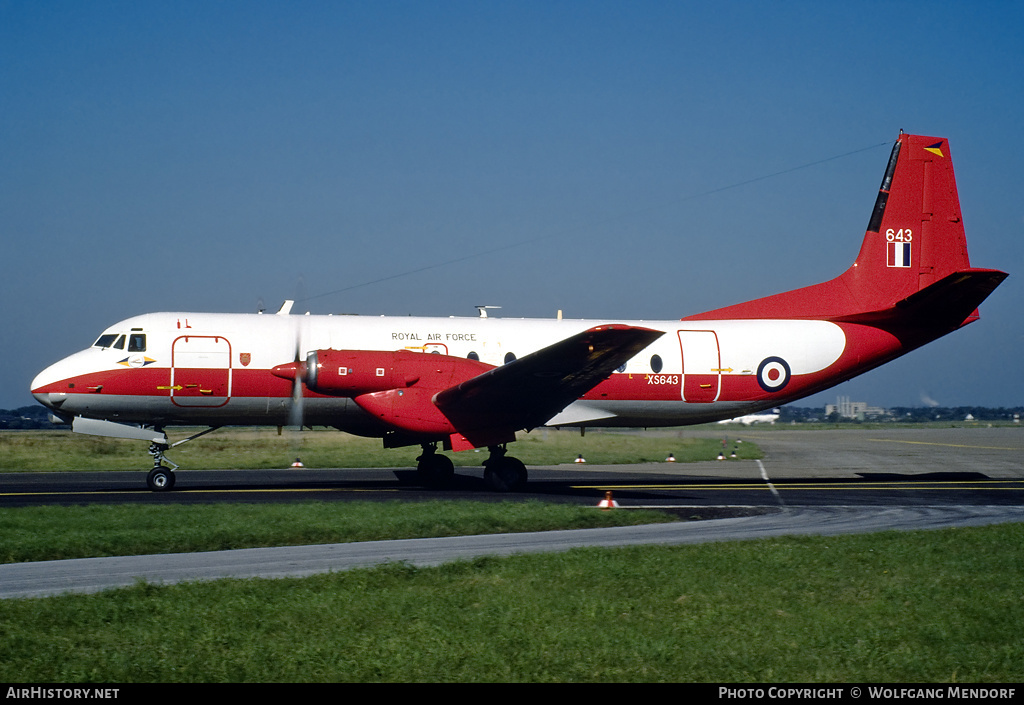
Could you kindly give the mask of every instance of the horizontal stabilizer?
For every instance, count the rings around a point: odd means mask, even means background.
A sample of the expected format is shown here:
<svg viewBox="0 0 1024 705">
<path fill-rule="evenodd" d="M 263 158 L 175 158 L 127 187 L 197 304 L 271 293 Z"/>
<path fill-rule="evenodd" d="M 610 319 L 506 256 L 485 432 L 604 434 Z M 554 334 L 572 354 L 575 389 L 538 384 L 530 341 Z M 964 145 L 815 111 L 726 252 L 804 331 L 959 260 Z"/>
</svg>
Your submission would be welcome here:
<svg viewBox="0 0 1024 705">
<path fill-rule="evenodd" d="M 968 269 L 953 273 L 899 301 L 893 307 L 883 310 L 830 319 L 836 322 L 860 323 L 884 328 L 895 327 L 906 329 L 928 329 L 934 333 L 949 332 L 978 319 L 977 308 L 1008 275 L 1001 271 L 989 269 Z"/>
<path fill-rule="evenodd" d="M 610 375 L 613 371 L 661 336 L 663 332 L 645 328 L 625 325 L 602 325 L 585 331 L 440 392 L 435 397 L 434 403 L 462 434 L 472 440 L 474 431 L 499 428 L 513 430 L 534 428 L 542 425 Z"/>
</svg>

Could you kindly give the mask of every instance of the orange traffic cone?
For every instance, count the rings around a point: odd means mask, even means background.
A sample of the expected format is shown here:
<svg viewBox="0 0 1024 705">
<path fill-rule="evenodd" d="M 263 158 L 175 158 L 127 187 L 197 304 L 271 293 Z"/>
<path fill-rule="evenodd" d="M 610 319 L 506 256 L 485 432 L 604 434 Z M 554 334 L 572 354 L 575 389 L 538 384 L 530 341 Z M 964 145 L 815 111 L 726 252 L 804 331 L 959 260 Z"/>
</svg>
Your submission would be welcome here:
<svg viewBox="0 0 1024 705">
<path fill-rule="evenodd" d="M 613 493 L 610 491 L 606 491 L 604 499 L 600 501 L 597 506 L 603 510 L 607 510 L 613 508 L 618 508 L 619 504 L 613 499 Z"/>
</svg>

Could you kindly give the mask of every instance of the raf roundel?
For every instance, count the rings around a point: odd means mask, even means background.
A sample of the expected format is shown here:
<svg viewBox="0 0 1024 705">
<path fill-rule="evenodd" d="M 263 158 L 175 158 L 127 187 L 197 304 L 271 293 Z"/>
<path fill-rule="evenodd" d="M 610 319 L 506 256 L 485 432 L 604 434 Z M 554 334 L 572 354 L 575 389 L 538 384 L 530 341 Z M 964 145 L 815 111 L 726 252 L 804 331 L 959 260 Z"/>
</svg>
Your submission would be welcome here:
<svg viewBox="0 0 1024 705">
<path fill-rule="evenodd" d="M 791 375 L 791 371 L 787 362 L 783 358 L 773 356 L 767 358 L 760 363 L 757 372 L 757 376 L 758 382 L 762 389 L 768 392 L 776 392 L 782 390 L 789 382 Z"/>
</svg>

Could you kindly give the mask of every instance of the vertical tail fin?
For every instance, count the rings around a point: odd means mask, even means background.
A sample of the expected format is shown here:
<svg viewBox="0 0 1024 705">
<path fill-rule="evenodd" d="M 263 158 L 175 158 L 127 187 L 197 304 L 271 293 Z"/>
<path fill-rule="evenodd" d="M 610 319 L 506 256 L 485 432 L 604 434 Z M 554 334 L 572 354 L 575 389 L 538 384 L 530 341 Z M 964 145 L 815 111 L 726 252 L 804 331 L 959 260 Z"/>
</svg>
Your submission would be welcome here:
<svg viewBox="0 0 1024 705">
<path fill-rule="evenodd" d="M 901 134 L 893 149 L 860 252 L 854 266 L 844 275 L 861 312 L 886 308 L 955 272 L 970 269 L 966 240 L 948 141 L 941 138 Z"/>
<path fill-rule="evenodd" d="M 956 273 L 986 272 L 984 291 L 978 303 L 1006 276 L 993 270 L 971 270 L 951 156 L 947 139 L 901 133 L 891 153 L 858 257 L 846 272 L 830 281 L 694 316 L 687 319 L 746 318 L 804 318 L 846 320 L 890 310 L 914 295 Z M 978 277 L 973 277 L 971 288 L 977 288 Z"/>
</svg>

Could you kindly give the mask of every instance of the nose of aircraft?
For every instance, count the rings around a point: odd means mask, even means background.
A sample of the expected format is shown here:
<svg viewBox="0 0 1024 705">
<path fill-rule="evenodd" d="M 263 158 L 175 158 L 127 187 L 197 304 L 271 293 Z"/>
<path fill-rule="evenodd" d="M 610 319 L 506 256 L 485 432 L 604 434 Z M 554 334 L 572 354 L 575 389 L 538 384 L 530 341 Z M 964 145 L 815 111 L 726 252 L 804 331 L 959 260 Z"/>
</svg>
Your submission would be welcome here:
<svg viewBox="0 0 1024 705">
<path fill-rule="evenodd" d="M 51 393 L 40 391 L 41 386 L 40 379 L 40 375 L 37 375 L 31 385 L 31 392 L 36 401 L 48 408 L 52 409 L 56 408 L 54 401 L 51 400 Z"/>
<path fill-rule="evenodd" d="M 64 399 L 54 398 L 59 396 L 49 393 L 41 393 L 33 392 L 33 396 L 39 403 L 48 408 L 55 411 L 58 410 Z"/>
<path fill-rule="evenodd" d="M 34 398 L 41 404 L 55 411 L 66 401 L 67 395 L 65 391 L 57 391 L 55 387 L 56 383 L 67 377 L 65 360 L 63 360 L 46 368 L 35 376 L 31 383 L 30 390 Z"/>
</svg>

